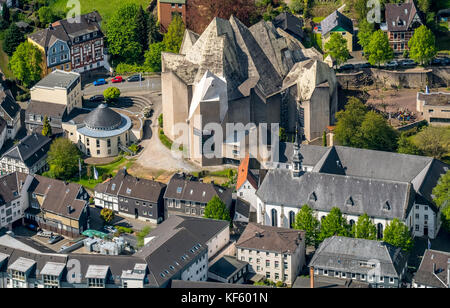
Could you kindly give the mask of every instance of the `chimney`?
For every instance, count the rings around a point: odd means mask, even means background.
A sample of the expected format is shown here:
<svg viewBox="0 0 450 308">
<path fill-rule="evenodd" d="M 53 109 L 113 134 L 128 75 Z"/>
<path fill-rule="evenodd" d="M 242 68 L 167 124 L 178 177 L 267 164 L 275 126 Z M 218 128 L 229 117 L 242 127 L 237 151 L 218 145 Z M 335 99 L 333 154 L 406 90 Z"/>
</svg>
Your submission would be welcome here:
<svg viewBox="0 0 450 308">
<path fill-rule="evenodd" d="M 310 269 L 310 288 L 312 288 L 313 289 L 315 285 L 314 280 L 314 267 L 311 266 Z"/>
</svg>

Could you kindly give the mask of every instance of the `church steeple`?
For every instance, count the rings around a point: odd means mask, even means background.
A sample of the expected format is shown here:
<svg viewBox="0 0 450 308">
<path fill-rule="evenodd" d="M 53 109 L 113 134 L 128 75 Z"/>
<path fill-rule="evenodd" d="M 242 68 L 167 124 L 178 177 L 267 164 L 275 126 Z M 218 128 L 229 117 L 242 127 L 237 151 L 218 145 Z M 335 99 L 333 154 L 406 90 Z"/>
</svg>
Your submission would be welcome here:
<svg viewBox="0 0 450 308">
<path fill-rule="evenodd" d="M 300 145 L 298 141 L 298 131 L 296 128 L 296 132 L 295 141 L 293 147 L 292 167 L 292 171 L 293 177 L 299 177 L 301 172 L 302 171 L 301 166 L 302 161 L 300 153 Z"/>
</svg>

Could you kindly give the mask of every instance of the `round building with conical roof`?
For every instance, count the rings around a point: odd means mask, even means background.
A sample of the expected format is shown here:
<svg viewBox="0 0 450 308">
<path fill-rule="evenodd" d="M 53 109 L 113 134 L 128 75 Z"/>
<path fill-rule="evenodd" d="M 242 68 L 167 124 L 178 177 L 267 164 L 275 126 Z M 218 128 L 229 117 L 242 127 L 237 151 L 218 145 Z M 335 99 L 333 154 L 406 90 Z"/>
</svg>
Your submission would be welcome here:
<svg viewBox="0 0 450 308">
<path fill-rule="evenodd" d="M 82 152 L 89 156 L 99 158 L 117 156 L 120 152 L 122 147 L 128 147 L 131 143 L 131 137 L 132 121 L 127 115 L 117 112 L 110 108 L 105 104 L 101 104 L 95 109 L 86 114 L 77 117 L 65 124 L 66 135 L 75 143 Z"/>
</svg>

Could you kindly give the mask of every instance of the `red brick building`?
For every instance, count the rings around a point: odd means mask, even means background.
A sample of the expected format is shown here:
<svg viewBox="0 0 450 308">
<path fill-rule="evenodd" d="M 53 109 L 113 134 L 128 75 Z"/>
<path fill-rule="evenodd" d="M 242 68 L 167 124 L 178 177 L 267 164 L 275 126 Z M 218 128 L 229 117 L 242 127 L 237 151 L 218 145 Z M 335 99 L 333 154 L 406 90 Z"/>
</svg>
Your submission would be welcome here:
<svg viewBox="0 0 450 308">
<path fill-rule="evenodd" d="M 158 0 L 157 8 L 158 12 L 158 21 L 160 22 L 161 30 L 164 32 L 166 32 L 171 21 L 173 17 L 173 14 L 177 13 L 181 15 L 184 23 L 186 24 L 186 5 L 187 0 Z"/>
<path fill-rule="evenodd" d="M 419 13 L 413 1 L 412 2 L 397 4 L 386 4 L 385 14 L 386 20 L 386 27 L 382 30 L 386 31 L 391 45 L 395 53 L 399 54 L 409 49 L 408 44 L 416 28 L 420 27 L 423 23 Z"/>
</svg>

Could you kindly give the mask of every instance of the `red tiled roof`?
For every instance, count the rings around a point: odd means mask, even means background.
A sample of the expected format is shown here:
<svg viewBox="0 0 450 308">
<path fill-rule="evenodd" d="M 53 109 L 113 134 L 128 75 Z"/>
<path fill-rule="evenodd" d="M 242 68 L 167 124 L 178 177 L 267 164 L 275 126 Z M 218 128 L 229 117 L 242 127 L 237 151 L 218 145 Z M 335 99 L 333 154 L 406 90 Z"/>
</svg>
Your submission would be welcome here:
<svg viewBox="0 0 450 308">
<path fill-rule="evenodd" d="M 238 177 L 237 182 L 236 189 L 239 189 L 248 179 L 248 181 L 256 190 L 258 187 L 257 181 L 256 179 L 249 169 L 249 154 L 247 154 L 247 156 L 242 160 L 238 170 Z"/>
</svg>

